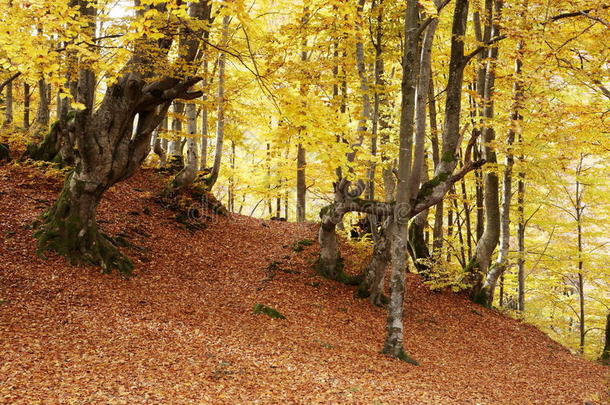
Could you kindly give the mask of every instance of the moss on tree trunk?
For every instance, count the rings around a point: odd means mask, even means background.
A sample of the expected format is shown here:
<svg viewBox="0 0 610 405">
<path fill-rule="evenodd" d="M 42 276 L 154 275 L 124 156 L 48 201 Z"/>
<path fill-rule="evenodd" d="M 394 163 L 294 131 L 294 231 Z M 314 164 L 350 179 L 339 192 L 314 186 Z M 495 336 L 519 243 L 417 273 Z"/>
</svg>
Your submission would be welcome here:
<svg viewBox="0 0 610 405">
<path fill-rule="evenodd" d="M 61 167 L 74 164 L 74 156 L 67 134 L 62 129 L 63 125 L 59 120 L 52 125 L 50 130 L 45 136 L 41 142 L 37 144 L 35 143 L 29 144 L 26 149 L 25 155 L 33 160 L 51 162 L 55 163 L 61 166 Z"/>
<path fill-rule="evenodd" d="M 66 180 L 64 187 L 58 199 L 52 208 L 44 214 L 35 235 L 38 240 L 38 252 L 41 256 L 45 251 L 53 251 L 69 259 L 72 264 L 89 264 L 101 266 L 104 272 L 111 272 L 114 268 L 124 275 L 129 275 L 133 267 L 133 263 L 114 246 L 110 239 L 100 232 L 96 224 L 95 211 L 105 187 L 100 185 L 96 186 L 77 179 L 71 174 Z"/>
</svg>

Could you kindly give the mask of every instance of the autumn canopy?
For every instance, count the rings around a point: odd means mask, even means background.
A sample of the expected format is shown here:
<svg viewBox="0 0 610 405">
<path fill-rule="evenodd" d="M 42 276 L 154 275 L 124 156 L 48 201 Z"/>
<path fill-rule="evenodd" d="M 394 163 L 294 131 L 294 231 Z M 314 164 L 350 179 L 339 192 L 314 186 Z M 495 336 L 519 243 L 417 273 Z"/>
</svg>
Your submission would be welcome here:
<svg viewBox="0 0 610 405">
<path fill-rule="evenodd" d="M 44 339 L 37 322 L 50 326 L 60 318 L 58 299 L 71 311 L 84 302 L 116 316 L 116 298 L 135 318 L 111 338 L 145 344 L 148 320 L 176 328 L 183 314 L 188 359 L 175 359 L 182 367 L 171 386 L 192 381 L 183 373 L 187 363 L 236 395 L 226 403 L 251 403 L 256 397 L 234 389 L 255 376 L 256 356 L 274 362 L 268 348 L 285 340 L 310 353 L 336 349 L 337 378 L 342 379 L 351 354 L 361 364 L 391 362 L 416 380 L 457 374 L 456 363 L 496 376 L 461 390 L 465 403 L 529 403 L 531 390 L 514 381 L 546 386 L 549 403 L 602 403 L 609 393 L 602 388 L 610 359 L 610 118 L 610 5 L 596 0 L 350 0 L 66 0 L 0 0 L 0 175 L 3 183 L 0 193 L 0 255 L 10 268 L 0 272 L 0 333 L 7 336 L 8 380 L 0 392 L 11 403 L 33 403 L 43 385 L 24 380 L 25 364 L 41 353 L 20 354 L 18 342 Z M 393 399 L 359 381 L 351 399 L 335 392 L 317 397 L 304 380 L 300 389 L 314 403 L 392 403 Z M 224 360 L 219 349 L 204 360 L 193 337 L 202 333 L 221 341 L 255 363 Z M 453 403 L 457 394 L 427 386 L 406 388 L 394 388 L 425 403 Z M 519 369 L 529 355 L 514 343 L 531 333 L 547 370 Z M 362 332 L 346 331 L 333 343 L 323 335 L 328 322 L 348 315 Z M 172 396 L 162 381 L 159 396 L 146 401 L 145 388 L 126 388 L 128 403 L 162 403 Z M 267 333 L 271 343 L 251 350 L 231 340 L 232 333 L 245 336 Z M 95 394 L 74 394 L 77 401 L 105 402 L 124 396 L 108 386 Z M 183 403 L 222 403 L 218 392 L 199 387 Z M 561 389 L 570 383 L 558 370 L 558 360 L 560 355 L 582 384 L 568 394 Z M 460 360 L 434 356 L 431 350 L 448 351 L 453 336 L 462 336 Z M 263 385 L 277 378 L 283 393 L 260 397 L 286 403 L 286 380 L 261 371 Z M 61 327 L 56 339 L 46 336 L 44 343 L 71 353 Z M 297 329 L 296 317 L 311 317 L 313 336 Z M 206 311 L 224 313 L 228 322 L 220 328 Z M 261 319 L 288 329 L 254 330 Z M 149 290 L 159 292 L 154 298 L 130 299 Z M 526 324 L 533 324 L 557 342 L 549 341 Z M 504 377 L 511 392 L 498 395 Z M 56 387 L 50 397 L 72 396 Z M 277 348 L 286 361 L 280 368 L 296 360 Z M 95 360 L 73 360 L 84 369 Z M 81 327 L 94 321 L 81 313 Z M 106 354 L 110 360 L 123 359 L 121 353 Z M 477 344 L 491 346 L 475 356 Z M 92 328 L 103 328 L 105 321 L 98 319 Z M 468 329 L 480 338 L 470 342 Z M 27 312 L 11 309 L 18 302 Z M 195 298 L 210 294 L 205 304 Z"/>
</svg>

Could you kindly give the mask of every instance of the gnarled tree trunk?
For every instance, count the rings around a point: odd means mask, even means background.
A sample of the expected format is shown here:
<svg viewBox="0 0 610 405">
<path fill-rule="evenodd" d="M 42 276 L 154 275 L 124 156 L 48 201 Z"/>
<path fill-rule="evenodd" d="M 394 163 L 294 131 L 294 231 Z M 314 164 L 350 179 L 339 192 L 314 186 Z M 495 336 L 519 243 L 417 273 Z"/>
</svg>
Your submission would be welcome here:
<svg viewBox="0 0 610 405">
<path fill-rule="evenodd" d="M 364 190 L 365 186 L 364 182 L 360 181 L 354 189 L 350 189 L 351 182 L 342 179 L 334 184 L 334 200 L 332 204 L 322 209 L 320 213 L 321 223 L 319 230 L 320 255 L 317 262 L 316 267 L 319 273 L 327 278 L 343 282 L 348 281 L 343 271 L 343 264 L 339 253 L 337 240 L 336 229 L 337 225 L 341 222 L 345 213 L 355 210 L 364 205 L 358 198 Z"/>
<path fill-rule="evenodd" d="M 149 152 L 152 133 L 163 118 L 174 98 L 191 99 L 201 96 L 201 92 L 189 92 L 190 87 L 199 81 L 199 77 L 188 77 L 184 79 L 166 77 L 147 83 L 144 73 L 148 67 L 152 72 L 153 61 L 145 59 L 138 46 L 143 45 L 149 49 L 154 45 L 163 54 L 167 54 L 172 42 L 165 38 L 155 41 L 144 38 L 143 43 L 137 43 L 133 58 L 129 61 L 124 74 L 116 83 L 108 87 L 98 108 L 94 110 L 95 76 L 88 66 L 91 61 L 83 60 L 79 72 L 76 101 L 86 106 L 83 110 L 76 111 L 68 129 L 73 135 L 78 148 L 76 167 L 65 183 L 62 192 L 53 207 L 45 214 L 36 234 L 39 252 L 52 250 L 67 257 L 74 263 L 89 263 L 101 266 L 104 271 L 118 270 L 127 275 L 133 266 L 129 259 L 119 252 L 109 239 L 100 233 L 96 223 L 95 212 L 104 192 L 113 185 L 131 176 Z M 96 10 L 92 3 L 82 1 L 79 12 L 91 17 L 87 29 L 94 32 Z M 165 12 L 164 5 L 156 5 L 157 12 Z M 189 63 L 191 59 L 184 56 L 184 62 Z M 134 123 L 137 115 L 137 125 L 134 132 Z M 200 5 L 191 6 L 191 11 Z"/>
</svg>

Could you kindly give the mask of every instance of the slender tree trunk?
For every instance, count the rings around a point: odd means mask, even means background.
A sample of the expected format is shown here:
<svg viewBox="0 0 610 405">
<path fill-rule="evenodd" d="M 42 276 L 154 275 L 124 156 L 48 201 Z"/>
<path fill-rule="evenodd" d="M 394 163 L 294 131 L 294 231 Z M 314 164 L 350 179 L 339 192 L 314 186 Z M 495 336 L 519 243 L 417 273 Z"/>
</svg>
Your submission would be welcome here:
<svg viewBox="0 0 610 405">
<path fill-rule="evenodd" d="M 160 168 L 165 168 L 167 164 L 167 159 L 168 141 L 166 137 L 168 128 L 168 119 L 166 115 L 162 120 L 159 126 L 156 131 L 156 135 L 153 144 L 153 150 L 155 154 L 159 157 L 160 162 L 159 164 Z"/>
<path fill-rule="evenodd" d="M 26 131 L 29 128 L 30 124 L 30 85 L 26 82 L 24 82 L 23 86 L 24 98 L 23 123 L 23 127 Z"/>
<path fill-rule="evenodd" d="M 488 272 L 492 255 L 499 241 L 500 229 L 499 194 L 498 176 L 493 166 L 497 163 L 496 155 L 493 144 L 495 137 L 493 125 L 489 123 L 494 116 L 495 67 L 497 60 L 498 46 L 490 46 L 485 68 L 485 77 L 483 89 L 483 130 L 484 152 L 483 156 L 487 163 L 491 164 L 492 168 L 487 170 L 484 176 L 484 192 L 485 226 L 483 234 L 477 243 L 474 258 L 467 267 L 474 285 L 471 292 L 471 298 L 476 302 L 484 304 L 488 301 L 487 292 L 483 287 L 483 281 Z M 494 38 L 499 35 L 499 26 L 497 21 L 502 7 L 502 0 L 486 0 L 486 7 L 487 18 L 486 27 L 491 24 L 491 34 Z"/>
<path fill-rule="evenodd" d="M 606 321 L 605 336 L 605 341 L 600 360 L 601 363 L 606 365 L 610 365 L 610 311 L 607 315 Z"/>
<path fill-rule="evenodd" d="M 187 133 L 188 133 L 187 142 L 187 160 L 184 168 L 177 173 L 168 186 L 167 192 L 174 193 L 183 188 L 192 184 L 196 177 L 198 164 L 197 151 L 197 136 L 196 105 L 193 103 L 188 103 L 186 107 Z"/>
<path fill-rule="evenodd" d="M 5 116 L 4 125 L 7 126 L 13 123 L 13 82 L 11 81 L 6 85 L 5 90 Z"/>
<path fill-rule="evenodd" d="M 48 92 L 49 90 L 49 86 L 43 78 L 38 81 L 38 90 L 39 100 L 36 118 L 36 123 L 42 132 L 46 131 L 48 127 L 50 119 L 50 100 Z"/>
<path fill-rule="evenodd" d="M 207 169 L 208 141 L 208 112 L 207 107 L 204 103 L 201 110 L 201 133 L 200 156 L 200 170 L 203 171 Z M 202 100 L 205 104 L 208 98 L 207 91 L 208 93 L 208 85 L 207 81 L 208 73 L 208 69 L 207 52 L 204 57 L 203 66 L 204 75 L 203 86 L 204 91 L 203 93 Z"/>
<path fill-rule="evenodd" d="M 209 189 L 211 190 L 217 181 L 220 171 L 221 166 L 224 137 L 225 123 L 226 118 L 225 115 L 225 81 L 226 55 L 224 52 L 219 55 L 218 63 L 217 108 L 217 118 L 216 135 L 215 152 L 213 166 L 210 175 L 206 181 Z M 223 19 L 222 44 L 226 46 L 229 40 L 229 32 L 230 16 L 224 16 Z"/>
<path fill-rule="evenodd" d="M 296 187 L 296 218 L 297 222 L 305 222 L 306 218 L 306 151 L 302 143 L 300 141 L 297 146 Z M 302 66 L 307 62 L 307 52 L 306 48 L 307 44 L 307 38 L 305 35 L 302 42 L 302 48 L 300 58 Z M 306 93 L 307 92 L 305 83 L 301 82 L 299 91 L 303 99 L 303 110 L 306 111 L 307 107 L 305 99 Z M 308 7 L 305 5 L 302 24 L 306 23 L 309 13 Z"/>
<path fill-rule="evenodd" d="M 182 119 L 185 107 L 183 102 L 175 101 L 173 105 L 173 116 L 171 128 L 172 132 L 172 136 L 168 146 L 167 157 L 169 167 L 172 173 L 176 173 L 180 171 L 184 168 L 184 160 L 182 146 Z"/>
<path fill-rule="evenodd" d="M 439 164 L 440 158 L 438 134 L 439 132 L 437 124 L 437 119 L 436 102 L 434 92 L 434 82 L 431 76 L 429 87 L 428 97 L 432 151 L 432 156 L 435 172 Z M 444 210 L 443 203 L 443 199 L 435 206 L 435 213 L 433 231 L 433 245 L 432 249 L 436 256 L 442 250 L 443 244 L 443 214 Z"/>
<path fill-rule="evenodd" d="M 408 213 L 411 208 L 411 195 L 412 187 L 410 183 L 412 167 L 412 156 L 415 103 L 415 93 L 419 62 L 417 30 L 418 26 L 418 0 L 408 0 L 405 18 L 405 46 L 403 56 L 403 75 L 401 87 L 402 98 L 400 124 L 400 146 L 398 170 L 398 181 L 395 211 L 390 225 L 391 229 L 391 273 L 390 284 L 391 290 L 388 311 L 385 342 L 382 351 L 386 355 L 416 364 L 404 351 L 404 342 L 403 321 L 407 244 L 407 229 L 409 218 Z"/>
<path fill-rule="evenodd" d="M 518 247 L 518 257 L 517 261 L 518 271 L 518 309 L 521 313 L 525 311 L 525 232 L 526 226 L 524 213 L 525 191 L 525 173 L 521 171 L 518 175 L 518 202 L 517 200 L 518 208 L 518 227 L 517 231 Z M 519 162 L 523 162 L 524 158 L 523 155 L 520 155 Z M 519 143 L 521 143 L 521 134 L 519 137 Z"/>
<path fill-rule="evenodd" d="M 510 244 L 510 213 L 512 194 L 512 173 L 514 164 L 513 145 L 516 133 L 520 131 L 522 118 L 521 113 L 521 101 L 523 97 L 523 87 L 521 75 L 522 61 L 522 54 L 524 43 L 522 39 L 517 46 L 517 57 L 515 63 L 515 73 L 516 79 L 513 88 L 513 106 L 511 114 L 512 125 L 508 132 L 507 139 L 508 148 L 506 154 L 506 158 L 503 181 L 503 198 L 501 210 L 500 235 L 500 246 L 497 260 L 495 266 L 489 271 L 483 287 L 486 295 L 486 305 L 491 306 L 493 302 L 495 286 L 499 277 L 503 275 L 508 266 L 508 256 Z"/>
<path fill-rule="evenodd" d="M 229 212 L 235 212 L 235 142 L 231 139 L 231 153 L 230 162 L 231 174 L 229 178 L 228 200 Z"/>
<path fill-rule="evenodd" d="M 578 281 L 579 309 L 579 333 L 580 341 L 579 350 L 581 354 L 584 354 L 586 331 L 585 306 L 585 284 L 584 280 L 583 241 L 582 216 L 584 209 L 584 205 L 582 201 L 583 189 L 581 182 L 579 181 L 583 160 L 583 155 L 581 154 L 577 171 L 576 190 L 576 195 L 574 201 L 577 226 L 577 264 L 578 272 L 577 277 Z"/>
<path fill-rule="evenodd" d="M 305 173 L 306 167 L 306 152 L 302 144 L 300 142 L 297 146 L 297 191 L 296 218 L 297 222 L 305 222 L 306 218 L 306 185 L 305 181 L 306 177 Z"/>
<path fill-rule="evenodd" d="M 432 60 L 431 56 L 434 37 L 439 20 L 435 18 L 430 23 L 426 29 L 420 52 L 420 72 L 417 78 L 417 87 L 415 104 L 415 141 L 413 167 L 410 177 L 410 195 L 416 195 L 420 185 L 428 180 L 425 148 L 426 132 L 426 107 L 429 96 L 432 71 Z M 409 249 L 415 266 L 423 277 L 427 279 L 430 268 L 428 262 L 430 258 L 430 253 L 424 238 L 424 230 L 427 222 L 428 210 L 424 210 L 415 217 L 409 227 Z"/>
</svg>

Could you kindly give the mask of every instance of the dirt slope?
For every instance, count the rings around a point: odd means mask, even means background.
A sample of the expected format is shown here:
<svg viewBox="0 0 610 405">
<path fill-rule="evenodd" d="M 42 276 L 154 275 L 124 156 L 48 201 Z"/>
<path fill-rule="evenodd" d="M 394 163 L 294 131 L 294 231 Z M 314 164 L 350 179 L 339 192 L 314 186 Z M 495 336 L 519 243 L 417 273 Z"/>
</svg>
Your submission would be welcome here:
<svg viewBox="0 0 610 405">
<path fill-rule="evenodd" d="M 155 174 L 143 172 L 108 192 L 98 215 L 103 229 L 111 235 L 126 234 L 139 248 L 126 249 L 137 265 L 137 275 L 127 281 L 116 275 L 101 275 L 96 268 L 72 268 L 63 259 L 52 256 L 45 261 L 34 256 L 35 245 L 27 226 L 53 201 L 61 185 L 57 179 L 45 178 L 35 169 L 5 166 L 0 169 L 0 403 L 15 404 L 55 403 L 96 404 L 561 404 L 603 403 L 608 391 L 608 369 L 573 356 L 535 328 L 474 305 L 455 294 L 429 292 L 414 276 L 409 278 L 406 307 L 406 342 L 408 352 L 421 362 L 419 368 L 379 355 L 384 335 L 385 312 L 353 297 L 353 289 L 319 278 L 310 267 L 318 246 L 314 245 L 297 254 L 289 245 L 305 238 L 315 239 L 315 226 L 264 221 L 238 216 L 214 219 L 207 230 L 191 234 L 172 219 L 172 213 L 156 205 L 152 199 L 162 182 Z M 251 314 L 255 303 L 271 304 L 287 317 L 286 321 Z M 274 261 L 281 263 L 273 278 L 266 269 Z"/>
</svg>

